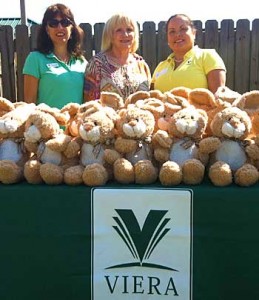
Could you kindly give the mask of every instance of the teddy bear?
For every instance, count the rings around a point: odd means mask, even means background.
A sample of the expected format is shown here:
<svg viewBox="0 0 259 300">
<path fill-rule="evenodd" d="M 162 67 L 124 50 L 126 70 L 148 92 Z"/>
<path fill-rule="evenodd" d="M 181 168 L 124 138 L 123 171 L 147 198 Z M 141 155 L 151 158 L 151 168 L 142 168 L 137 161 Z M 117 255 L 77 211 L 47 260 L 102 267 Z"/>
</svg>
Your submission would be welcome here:
<svg viewBox="0 0 259 300">
<path fill-rule="evenodd" d="M 114 177 L 117 182 L 127 184 L 131 183 L 144 184 L 150 184 L 157 180 L 157 169 L 155 165 L 155 161 L 153 156 L 152 141 L 152 134 L 154 130 L 155 122 L 154 116 L 150 111 L 139 108 L 131 104 L 126 107 L 128 108 L 123 109 L 118 112 L 119 117 L 116 123 L 117 136 L 114 147 L 116 151 L 122 155 L 122 157 L 116 160 L 113 165 Z"/>
<path fill-rule="evenodd" d="M 113 149 L 113 145 L 115 137 L 115 122 L 118 116 L 114 109 L 110 107 L 96 106 L 96 102 L 89 103 L 88 101 L 81 109 L 78 125 L 78 133 L 81 141 L 80 154 L 80 164 L 73 166 L 65 171 L 65 183 L 69 185 L 81 184 L 82 183 L 89 186 L 98 186 L 105 185 L 108 180 L 112 179 L 112 166 L 110 162 L 122 157 Z M 78 181 L 73 180 L 78 177 Z M 110 150 L 105 153 L 105 150 Z M 108 162 L 105 162 L 107 158 Z"/>
<path fill-rule="evenodd" d="M 78 158 L 80 147 L 80 143 L 72 137 L 64 133 L 64 132 L 60 125 L 65 125 L 67 121 L 67 114 L 62 114 L 59 109 L 50 107 L 46 105 L 38 105 L 36 110 L 30 115 L 25 124 L 24 138 L 25 138 L 25 148 L 32 153 L 32 157 L 27 161 L 24 167 L 24 175 L 27 181 L 32 184 L 38 184 L 44 182 L 50 185 L 55 185 L 63 183 L 64 179 L 64 170 L 69 167 L 78 163 Z"/>
<path fill-rule="evenodd" d="M 30 115 L 35 109 L 35 105 L 26 103 L 15 105 L 10 101 L 6 99 L 0 98 L 0 111 L 2 112 L 2 116 L 0 118 L 0 182 L 7 184 L 11 184 L 19 182 L 24 179 L 23 173 L 24 167 L 25 162 L 29 159 L 30 155 L 29 151 L 26 150 L 24 146 L 24 138 L 25 124 Z"/>
<path fill-rule="evenodd" d="M 208 155 L 200 152 L 199 144 L 202 139 L 205 132 L 208 120 L 205 110 L 197 109 L 191 105 L 176 112 L 171 118 L 168 125 L 168 131 L 159 130 L 153 135 L 154 154 L 155 158 L 160 162 L 159 178 L 162 185 L 170 186 L 179 184 L 182 182 L 186 184 L 200 184 L 204 177 L 205 169 L 208 159 Z"/>
<path fill-rule="evenodd" d="M 210 125 L 213 136 L 203 139 L 200 143 L 200 148 L 203 153 L 209 153 L 210 157 L 208 168 L 208 175 L 212 183 L 217 186 L 227 186 L 234 182 L 238 185 L 243 186 L 249 186 L 255 184 L 259 179 L 258 171 L 253 164 L 253 155 L 247 150 L 252 141 L 248 138 L 251 131 L 252 125 L 250 117 L 246 112 L 235 106 L 231 106 L 224 109 L 215 115 Z"/>
</svg>

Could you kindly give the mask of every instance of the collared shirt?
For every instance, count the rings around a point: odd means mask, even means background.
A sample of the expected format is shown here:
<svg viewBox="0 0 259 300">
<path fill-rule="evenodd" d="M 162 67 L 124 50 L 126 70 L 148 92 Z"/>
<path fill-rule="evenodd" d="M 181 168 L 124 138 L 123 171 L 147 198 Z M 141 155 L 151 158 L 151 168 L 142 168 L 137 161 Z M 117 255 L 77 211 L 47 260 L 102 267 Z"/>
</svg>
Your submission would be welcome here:
<svg viewBox="0 0 259 300">
<path fill-rule="evenodd" d="M 73 102 L 81 104 L 83 101 L 83 94 L 84 74 L 87 62 L 82 56 L 82 59 L 71 57 L 68 63 L 63 62 L 56 57 L 53 53 L 49 54 L 43 54 L 37 51 L 34 51 L 29 54 L 26 60 L 23 70 L 23 74 L 31 75 L 39 79 L 38 95 L 37 100 L 37 104 L 41 103 L 45 103 L 52 107 L 61 108 L 68 103 Z"/>
<path fill-rule="evenodd" d="M 194 88 L 208 88 L 207 77 L 206 77 L 209 72 L 217 69 L 226 70 L 225 65 L 222 59 L 217 52 L 213 49 L 201 49 L 197 46 L 194 46 L 190 51 L 186 53 L 184 57 L 184 61 L 175 69 L 174 57 L 174 53 L 170 54 L 167 59 L 159 63 L 154 72 L 152 78 L 152 82 L 154 85 L 154 89 L 157 89 L 163 92 L 171 90 L 173 88 L 182 86 L 193 89 Z"/>
</svg>

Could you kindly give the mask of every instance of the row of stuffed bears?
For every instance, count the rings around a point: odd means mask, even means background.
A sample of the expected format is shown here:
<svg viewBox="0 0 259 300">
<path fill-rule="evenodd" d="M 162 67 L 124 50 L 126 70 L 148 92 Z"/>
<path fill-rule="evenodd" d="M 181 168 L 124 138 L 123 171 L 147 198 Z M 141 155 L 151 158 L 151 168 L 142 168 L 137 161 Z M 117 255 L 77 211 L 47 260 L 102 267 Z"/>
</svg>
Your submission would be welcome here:
<svg viewBox="0 0 259 300">
<path fill-rule="evenodd" d="M 115 181 L 124 184 L 150 184 L 158 181 L 165 186 L 175 186 L 180 184 L 195 185 L 202 183 L 206 175 L 215 186 L 225 186 L 235 183 L 240 186 L 249 186 L 259 183 L 259 91 L 253 90 L 242 95 L 226 87 L 220 87 L 215 95 L 206 89 L 189 89 L 180 87 L 164 93 L 155 90 L 135 92 L 124 101 L 117 93 L 103 92 L 99 99 L 82 104 L 70 103 L 61 109 L 52 108 L 44 104 L 35 105 L 22 102 L 14 103 L 4 98 L 0 98 L 0 183 L 11 184 L 25 180 L 31 184 L 44 184 L 55 185 L 64 183 L 70 185 L 103 186 L 109 181 Z"/>
</svg>

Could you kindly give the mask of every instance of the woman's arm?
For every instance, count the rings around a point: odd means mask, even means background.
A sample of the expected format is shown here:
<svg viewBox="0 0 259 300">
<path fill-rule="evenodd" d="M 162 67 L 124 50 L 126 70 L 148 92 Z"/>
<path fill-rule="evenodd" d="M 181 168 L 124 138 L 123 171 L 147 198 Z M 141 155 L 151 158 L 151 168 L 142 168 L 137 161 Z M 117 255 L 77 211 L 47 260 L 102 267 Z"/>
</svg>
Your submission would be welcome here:
<svg viewBox="0 0 259 300">
<path fill-rule="evenodd" d="M 208 89 L 214 94 L 216 93 L 217 89 L 221 86 L 225 86 L 226 82 L 226 74 L 225 70 L 217 69 L 209 72 L 207 76 L 208 85 Z"/>
<path fill-rule="evenodd" d="M 24 74 L 24 101 L 28 103 L 35 103 L 36 105 L 38 93 L 38 87 L 39 79 L 33 76 Z"/>
</svg>

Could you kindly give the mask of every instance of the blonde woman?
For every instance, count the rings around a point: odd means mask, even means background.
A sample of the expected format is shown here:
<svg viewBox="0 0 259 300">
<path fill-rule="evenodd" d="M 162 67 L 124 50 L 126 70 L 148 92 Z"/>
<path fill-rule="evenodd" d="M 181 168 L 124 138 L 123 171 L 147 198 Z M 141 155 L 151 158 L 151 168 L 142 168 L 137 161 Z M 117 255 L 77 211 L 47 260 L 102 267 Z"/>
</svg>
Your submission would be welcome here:
<svg viewBox="0 0 259 300">
<path fill-rule="evenodd" d="M 84 95 L 85 101 L 99 99 L 102 91 L 114 92 L 119 94 L 125 100 L 130 94 L 140 90 L 149 90 L 151 78 L 150 70 L 146 62 L 140 55 L 136 54 L 139 44 L 139 31 L 137 23 L 129 17 L 123 14 L 115 14 L 105 24 L 102 37 L 101 52 L 97 53 L 90 61 L 86 69 L 84 89 Z"/>
</svg>

